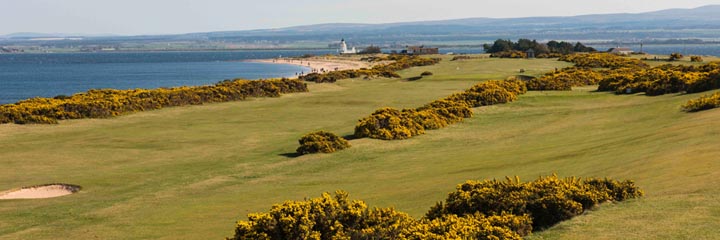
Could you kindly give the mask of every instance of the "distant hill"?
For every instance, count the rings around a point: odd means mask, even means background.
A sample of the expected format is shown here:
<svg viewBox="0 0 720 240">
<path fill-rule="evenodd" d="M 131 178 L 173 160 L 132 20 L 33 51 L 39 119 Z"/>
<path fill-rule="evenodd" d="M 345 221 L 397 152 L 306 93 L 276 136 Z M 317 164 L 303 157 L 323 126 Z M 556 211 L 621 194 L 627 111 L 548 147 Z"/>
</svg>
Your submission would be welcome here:
<svg viewBox="0 0 720 240">
<path fill-rule="evenodd" d="M 451 45 L 484 43 L 500 38 L 507 39 L 528 38 L 541 40 L 616 41 L 629 41 L 663 39 L 689 39 L 720 40 L 720 5 L 710 5 L 692 9 L 671 9 L 652 12 L 632 14 L 602 14 L 565 17 L 490 18 L 475 18 L 448 20 L 375 24 L 349 23 L 334 23 L 259 30 L 194 33 L 171 35 L 141 36 L 86 36 L 81 44 L 77 41 L 67 44 L 78 44 L 115 45 L 132 43 L 136 45 L 144 45 L 148 43 L 185 42 L 192 44 L 211 47 L 226 44 L 236 46 L 267 47 L 309 46 L 326 47 L 344 37 L 352 45 L 365 45 L 398 46 L 408 44 Z M 44 37 L 66 37 L 78 35 L 58 34 L 19 33 L 6 36 L 3 41 L 21 41 L 25 39 Z M 55 41 L 55 45 L 63 45 L 62 41 Z"/>
</svg>

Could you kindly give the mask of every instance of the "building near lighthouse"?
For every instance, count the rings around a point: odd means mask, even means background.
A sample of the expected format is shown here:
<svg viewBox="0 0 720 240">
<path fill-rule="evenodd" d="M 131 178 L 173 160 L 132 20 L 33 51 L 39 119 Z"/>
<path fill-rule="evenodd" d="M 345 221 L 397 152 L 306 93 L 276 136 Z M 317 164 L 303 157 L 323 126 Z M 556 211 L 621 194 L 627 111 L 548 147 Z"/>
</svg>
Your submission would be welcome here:
<svg viewBox="0 0 720 240">
<path fill-rule="evenodd" d="M 357 51 L 355 47 L 352 47 L 352 49 L 348 49 L 347 43 L 345 42 L 344 38 L 343 38 L 340 43 L 340 47 L 339 52 L 341 54 L 357 54 Z"/>
</svg>

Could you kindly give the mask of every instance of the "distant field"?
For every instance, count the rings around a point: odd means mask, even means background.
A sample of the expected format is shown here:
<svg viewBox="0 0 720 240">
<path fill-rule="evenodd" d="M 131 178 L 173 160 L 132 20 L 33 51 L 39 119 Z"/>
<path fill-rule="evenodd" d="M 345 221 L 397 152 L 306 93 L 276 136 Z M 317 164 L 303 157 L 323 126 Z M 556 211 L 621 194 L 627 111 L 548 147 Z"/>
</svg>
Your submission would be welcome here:
<svg viewBox="0 0 720 240">
<path fill-rule="evenodd" d="M 219 239 L 232 235 L 235 221 L 246 218 L 248 213 L 268 210 L 272 204 L 288 200 L 299 200 L 339 189 L 350 191 L 350 198 L 366 200 L 372 207 L 393 207 L 419 218 L 458 184 L 469 179 L 501 178 L 516 175 L 526 180 L 554 173 L 564 176 L 607 177 L 636 180 L 647 196 L 639 200 L 607 205 L 543 232 L 535 233 L 530 239 L 615 239 L 720 238 L 720 149 L 720 109 L 688 114 L 680 111 L 680 104 L 704 94 L 653 96 L 595 93 L 591 87 L 565 92 L 530 92 L 513 103 L 475 109 L 476 115 L 464 122 L 404 141 L 351 140 L 352 148 L 333 154 L 287 157 L 296 149 L 298 137 L 314 130 L 327 130 L 342 135 L 351 135 L 356 121 L 380 107 L 414 107 L 467 88 L 479 81 L 504 78 L 525 69 L 525 74 L 535 75 L 571 64 L 550 60 L 479 59 L 463 61 L 450 61 L 446 58 L 441 64 L 400 72 L 404 78 L 417 76 L 425 70 L 436 74 L 417 81 L 400 79 L 342 80 L 335 84 L 310 84 L 311 92 L 274 98 L 166 109 L 107 119 L 67 121 L 57 125 L 0 125 L 0 191 L 16 187 L 58 182 L 82 185 L 81 193 L 55 199 L 0 201 L 0 239 Z"/>
</svg>

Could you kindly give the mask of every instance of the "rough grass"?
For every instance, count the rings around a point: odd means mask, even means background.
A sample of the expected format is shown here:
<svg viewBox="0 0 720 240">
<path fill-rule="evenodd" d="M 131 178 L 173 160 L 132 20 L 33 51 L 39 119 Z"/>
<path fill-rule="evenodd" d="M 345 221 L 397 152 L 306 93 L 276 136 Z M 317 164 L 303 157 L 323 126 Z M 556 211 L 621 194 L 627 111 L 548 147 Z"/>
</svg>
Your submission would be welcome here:
<svg viewBox="0 0 720 240">
<path fill-rule="evenodd" d="M 701 238 L 720 238 L 719 160 L 720 109 L 688 114 L 680 111 L 679 105 L 702 94 L 651 97 L 593 92 L 591 87 L 567 92 L 531 92 L 513 103 L 475 109 L 477 115 L 458 124 L 404 141 L 352 140 L 352 148 L 337 153 L 291 157 L 301 135 L 316 130 L 326 130 L 342 135 L 351 135 L 358 119 L 381 107 L 415 107 L 469 87 L 478 81 L 515 75 L 523 67 L 527 74 L 538 74 L 569 64 L 549 60 L 478 59 L 466 61 L 444 61 L 439 65 L 402 71 L 403 79 L 343 80 L 335 84 L 312 84 L 310 93 L 292 94 L 277 98 L 166 109 L 107 119 L 65 121 L 58 125 L 0 125 L 0 190 L 45 183 L 62 182 L 84 186 L 78 194 L 53 199 L 0 201 L 0 239 L 218 239 L 232 235 L 235 222 L 251 212 L 266 211 L 272 204 L 291 199 L 297 200 L 340 189 L 348 190 L 353 198 L 366 200 L 371 206 L 394 207 L 419 217 L 462 181 L 519 175 L 526 180 L 550 174 L 633 179 L 648 194 L 643 199 L 605 206 L 530 237 L 536 239 Z M 403 78 L 419 75 L 423 70 L 436 74 L 410 83 Z"/>
</svg>

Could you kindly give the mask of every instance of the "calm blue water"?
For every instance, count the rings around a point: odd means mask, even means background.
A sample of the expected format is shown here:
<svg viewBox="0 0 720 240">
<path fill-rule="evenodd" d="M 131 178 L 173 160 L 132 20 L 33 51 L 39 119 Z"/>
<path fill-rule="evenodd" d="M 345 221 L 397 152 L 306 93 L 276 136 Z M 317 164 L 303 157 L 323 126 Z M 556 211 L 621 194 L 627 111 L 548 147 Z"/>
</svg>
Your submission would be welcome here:
<svg viewBox="0 0 720 240">
<path fill-rule="evenodd" d="M 298 72 L 308 72 L 306 68 L 297 66 L 241 62 L 242 60 L 271 58 L 281 56 L 289 57 L 310 54 L 320 55 L 327 54 L 334 54 L 336 50 L 255 50 L 253 51 L 174 52 L 108 53 L 30 54 L 0 54 L 0 104 L 6 104 L 33 97 L 53 97 L 59 95 L 68 95 L 93 89 L 107 88 L 122 89 L 144 88 L 149 89 L 162 87 L 191 86 L 211 84 L 227 79 L 241 78 L 254 79 L 294 76 Z M 654 54 L 669 54 L 677 51 L 686 55 L 707 55 L 720 56 L 720 44 L 710 44 L 706 45 L 645 45 L 643 51 Z M 441 48 L 441 53 L 485 53 L 481 48 Z M 601 51 L 614 46 L 593 45 Z M 640 46 L 625 46 L 638 51 Z"/>
<path fill-rule="evenodd" d="M 217 52 L 161 52 L 127 53 L 82 53 L 60 54 L 0 54 L 0 104 L 6 104 L 33 97 L 53 97 L 59 95 L 69 95 L 91 89 L 109 88 L 118 89 L 151 88 L 203 85 L 212 84 L 227 79 L 241 78 L 250 79 L 272 78 L 294 76 L 296 72 L 307 72 L 308 69 L 300 66 L 241 62 L 241 60 L 271 58 L 281 56 L 299 56 L 305 54 L 323 54 L 334 53 L 334 50 L 301 50 L 296 51 L 239 51 Z"/>
</svg>

